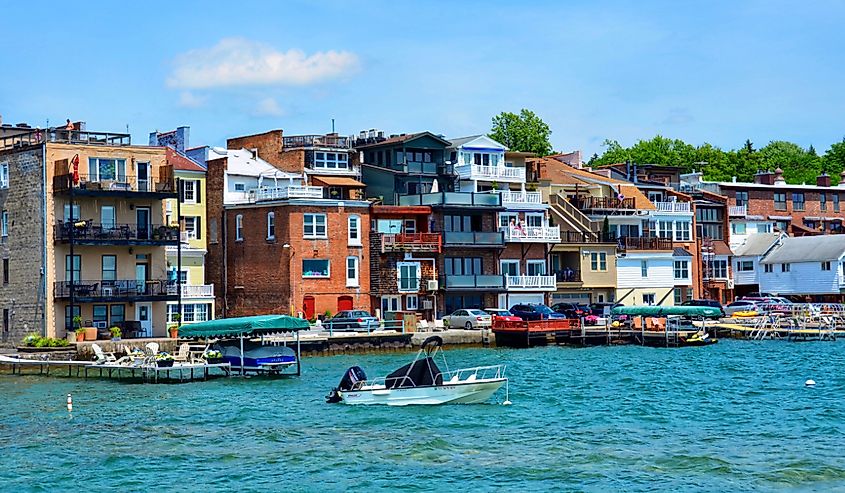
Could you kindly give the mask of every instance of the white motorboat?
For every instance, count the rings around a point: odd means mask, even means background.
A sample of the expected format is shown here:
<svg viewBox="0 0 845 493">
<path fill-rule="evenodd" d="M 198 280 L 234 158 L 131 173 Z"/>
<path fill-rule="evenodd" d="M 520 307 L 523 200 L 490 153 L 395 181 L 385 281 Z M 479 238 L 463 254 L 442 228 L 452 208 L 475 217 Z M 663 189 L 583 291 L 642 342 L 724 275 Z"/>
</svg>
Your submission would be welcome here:
<svg viewBox="0 0 845 493">
<path fill-rule="evenodd" d="M 413 361 L 384 377 L 368 381 L 364 372 L 358 365 L 348 369 L 340 383 L 327 397 L 327 402 L 332 403 L 340 402 L 352 405 L 371 405 L 376 404 L 400 406 L 409 405 L 465 404 L 482 403 L 488 401 L 494 393 L 507 383 L 504 365 L 485 366 L 449 371 L 445 358 L 441 352 L 442 362 L 447 371 L 441 371 L 433 359 L 441 349 L 444 340 L 438 336 L 432 336 L 425 340 Z"/>
</svg>

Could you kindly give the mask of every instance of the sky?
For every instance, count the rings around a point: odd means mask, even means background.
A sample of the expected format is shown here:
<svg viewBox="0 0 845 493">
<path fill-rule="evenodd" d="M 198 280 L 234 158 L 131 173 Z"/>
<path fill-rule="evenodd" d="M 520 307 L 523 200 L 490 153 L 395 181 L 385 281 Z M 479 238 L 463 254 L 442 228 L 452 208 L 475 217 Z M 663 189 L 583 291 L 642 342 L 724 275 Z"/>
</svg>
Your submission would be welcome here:
<svg viewBox="0 0 845 493">
<path fill-rule="evenodd" d="M 148 132 L 191 126 L 191 145 L 225 145 L 226 138 L 281 128 L 287 135 L 331 132 L 333 118 L 341 135 L 373 128 L 392 134 L 428 130 L 450 138 L 488 132 L 492 117 L 502 111 L 534 110 L 551 128 L 553 149 L 560 151 L 582 150 L 585 158 L 601 150 L 605 138 L 627 145 L 658 135 L 734 149 L 750 138 L 758 148 L 773 140 L 789 140 L 822 152 L 845 135 L 843 84 L 845 76 L 845 2 L 719 1 L 570 1 L 564 2 L 446 1 L 239 2 L 4 2 L 0 23 L 5 48 L 0 50 L 0 112 L 4 123 L 62 124 L 66 118 L 85 121 L 90 131 L 130 131 L 135 143 L 147 143 Z"/>
</svg>

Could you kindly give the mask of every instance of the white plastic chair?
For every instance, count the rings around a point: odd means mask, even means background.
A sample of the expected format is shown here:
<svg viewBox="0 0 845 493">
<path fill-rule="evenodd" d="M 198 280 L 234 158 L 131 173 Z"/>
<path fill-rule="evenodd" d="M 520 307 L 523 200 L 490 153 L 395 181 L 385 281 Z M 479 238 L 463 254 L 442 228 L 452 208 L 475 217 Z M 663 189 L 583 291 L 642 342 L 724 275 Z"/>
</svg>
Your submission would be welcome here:
<svg viewBox="0 0 845 493">
<path fill-rule="evenodd" d="M 95 363 L 98 364 L 113 363 L 117 362 L 116 356 L 112 353 L 108 353 L 104 352 L 102 348 L 97 344 L 93 343 L 91 347 L 96 357 Z"/>
</svg>

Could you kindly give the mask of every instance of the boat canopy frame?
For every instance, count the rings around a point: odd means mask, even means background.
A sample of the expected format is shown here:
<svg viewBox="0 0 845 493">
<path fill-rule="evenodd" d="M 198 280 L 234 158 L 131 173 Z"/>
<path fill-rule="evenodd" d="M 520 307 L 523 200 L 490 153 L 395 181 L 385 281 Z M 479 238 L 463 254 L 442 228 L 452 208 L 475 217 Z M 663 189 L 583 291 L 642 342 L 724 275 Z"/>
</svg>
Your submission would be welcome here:
<svg viewBox="0 0 845 493">
<path fill-rule="evenodd" d="M 639 306 L 620 306 L 612 309 L 612 315 L 621 315 L 647 317 L 681 316 L 697 318 L 707 318 L 721 315 L 721 310 L 717 308 L 708 306 L 670 306 L 648 305 L 641 305 Z"/>
</svg>

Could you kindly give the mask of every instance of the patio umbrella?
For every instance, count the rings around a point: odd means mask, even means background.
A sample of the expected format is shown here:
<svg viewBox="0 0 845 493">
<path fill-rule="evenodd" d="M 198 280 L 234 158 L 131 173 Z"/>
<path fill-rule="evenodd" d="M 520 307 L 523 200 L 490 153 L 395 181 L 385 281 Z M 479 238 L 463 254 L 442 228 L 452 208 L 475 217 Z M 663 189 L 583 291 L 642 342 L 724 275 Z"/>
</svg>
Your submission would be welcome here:
<svg viewBox="0 0 845 493">
<path fill-rule="evenodd" d="M 431 193 L 438 193 L 439 191 L 439 187 L 438 180 L 434 178 L 431 189 Z"/>
</svg>

